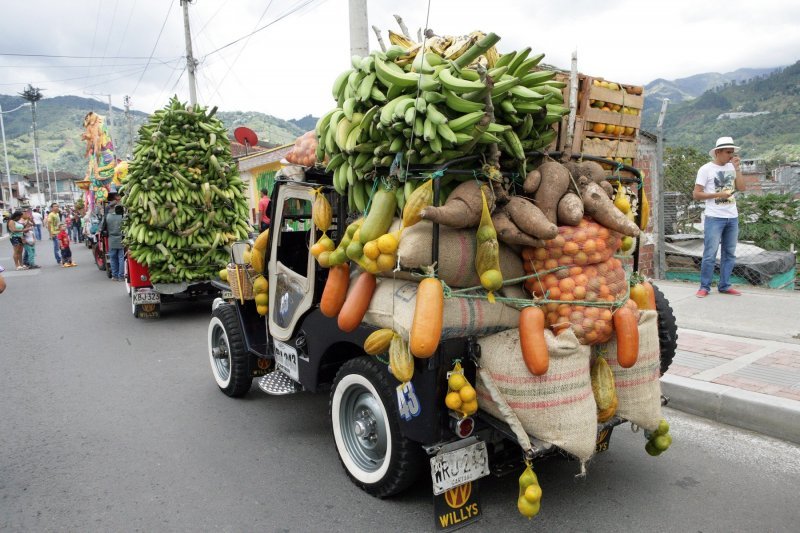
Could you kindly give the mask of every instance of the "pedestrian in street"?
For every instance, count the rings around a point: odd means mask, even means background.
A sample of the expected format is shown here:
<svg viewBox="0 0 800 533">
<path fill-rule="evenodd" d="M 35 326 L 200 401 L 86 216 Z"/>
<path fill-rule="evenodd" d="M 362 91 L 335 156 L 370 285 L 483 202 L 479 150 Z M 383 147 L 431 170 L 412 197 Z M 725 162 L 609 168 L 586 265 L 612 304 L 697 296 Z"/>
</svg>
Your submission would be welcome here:
<svg viewBox="0 0 800 533">
<path fill-rule="evenodd" d="M 79 243 L 83 241 L 82 234 L 82 217 L 78 211 L 74 211 L 72 218 L 72 229 L 73 241 Z"/>
<path fill-rule="evenodd" d="M 66 268 L 69 267 L 78 266 L 72 262 L 72 253 L 70 247 L 70 239 L 66 229 L 66 223 L 61 223 L 59 226 L 59 232 L 57 237 L 60 247 L 60 251 L 62 259 L 62 267 Z"/>
<path fill-rule="evenodd" d="M 270 227 L 269 208 L 270 201 L 268 189 L 264 188 L 260 191 L 262 196 L 258 203 L 259 215 L 259 226 L 261 233 Z"/>
<path fill-rule="evenodd" d="M 22 256 L 23 252 L 23 235 L 25 228 L 25 224 L 21 221 L 23 212 L 18 210 L 14 212 L 6 222 L 6 228 L 10 236 L 10 240 L 13 250 L 13 260 L 15 264 L 16 270 L 25 270 L 28 268 L 24 265 Z"/>
<path fill-rule="evenodd" d="M 34 233 L 34 225 L 31 208 L 27 207 L 23 212 L 23 216 L 21 220 L 25 223 L 25 228 L 23 234 L 23 264 L 30 269 L 38 269 L 39 267 L 35 262 L 35 245 L 36 241 Z"/>
<path fill-rule="evenodd" d="M 43 217 L 38 206 L 33 211 L 32 216 L 33 216 L 35 239 L 41 241 L 42 239 L 42 233 Z"/>
<path fill-rule="evenodd" d="M 735 252 L 738 239 L 738 212 L 734 193 L 745 189 L 744 179 L 740 168 L 739 147 L 734 145 L 732 137 L 719 137 L 714 148 L 709 151 L 712 161 L 704 165 L 698 170 L 693 195 L 694 200 L 705 200 L 704 227 L 704 250 L 701 266 L 700 287 L 696 294 L 699 299 L 709 295 L 715 267 L 717 251 L 721 248 L 718 290 L 723 294 L 740 296 L 741 292 L 731 286 L 730 278 L 735 262 Z"/>
<path fill-rule="evenodd" d="M 59 215 L 59 207 L 57 203 L 53 203 L 47 217 L 47 227 L 53 246 L 54 254 L 57 264 L 62 264 L 62 258 L 60 252 L 60 247 L 58 237 L 61 221 Z"/>
<path fill-rule="evenodd" d="M 6 282 L 2 274 L 5 270 L 3 266 L 1 264 L 0 267 L 0 293 L 4 292 L 6 288 Z"/>
<path fill-rule="evenodd" d="M 107 233 L 111 271 L 113 281 L 124 281 L 124 249 L 122 243 L 123 236 L 122 231 L 123 216 L 124 210 L 122 205 L 116 204 L 112 212 L 109 212 L 104 219 L 103 226 L 103 231 Z"/>
</svg>

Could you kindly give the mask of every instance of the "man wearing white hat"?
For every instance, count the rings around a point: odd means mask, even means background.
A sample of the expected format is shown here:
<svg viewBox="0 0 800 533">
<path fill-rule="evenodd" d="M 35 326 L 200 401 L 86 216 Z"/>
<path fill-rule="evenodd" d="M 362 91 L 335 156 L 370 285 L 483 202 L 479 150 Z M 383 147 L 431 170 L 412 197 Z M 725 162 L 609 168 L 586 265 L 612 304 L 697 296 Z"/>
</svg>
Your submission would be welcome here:
<svg viewBox="0 0 800 533">
<path fill-rule="evenodd" d="M 701 298 L 708 296 L 714 272 L 717 251 L 721 248 L 720 273 L 718 287 L 719 293 L 738 296 L 742 294 L 730 285 L 730 278 L 735 262 L 735 251 L 738 238 L 738 212 L 734 195 L 735 191 L 741 191 L 745 189 L 744 179 L 740 168 L 739 147 L 734 145 L 732 137 L 719 137 L 714 148 L 709 151 L 712 161 L 702 166 L 698 171 L 693 194 L 694 200 L 705 200 L 704 250 L 701 268 L 700 287 L 695 296 Z"/>
</svg>

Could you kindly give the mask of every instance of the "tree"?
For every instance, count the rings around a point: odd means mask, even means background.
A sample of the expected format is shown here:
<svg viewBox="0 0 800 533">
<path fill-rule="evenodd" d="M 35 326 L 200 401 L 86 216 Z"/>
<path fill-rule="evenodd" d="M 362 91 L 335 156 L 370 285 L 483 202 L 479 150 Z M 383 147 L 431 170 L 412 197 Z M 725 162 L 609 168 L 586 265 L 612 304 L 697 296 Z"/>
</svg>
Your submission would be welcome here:
<svg viewBox="0 0 800 533">
<path fill-rule="evenodd" d="M 710 160 L 708 155 L 700 152 L 695 148 L 680 146 L 676 147 L 667 147 L 664 154 L 665 192 L 675 192 L 674 198 L 676 210 L 676 223 L 680 232 L 688 232 L 691 228 L 691 224 L 698 221 L 698 210 L 693 208 L 694 201 L 692 195 L 698 169 Z"/>
</svg>

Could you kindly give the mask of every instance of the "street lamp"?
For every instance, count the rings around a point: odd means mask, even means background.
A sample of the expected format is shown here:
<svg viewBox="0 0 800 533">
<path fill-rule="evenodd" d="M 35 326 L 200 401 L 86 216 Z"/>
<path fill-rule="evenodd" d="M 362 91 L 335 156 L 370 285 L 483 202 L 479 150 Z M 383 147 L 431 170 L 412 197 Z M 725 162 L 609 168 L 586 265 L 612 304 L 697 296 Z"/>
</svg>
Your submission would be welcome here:
<svg viewBox="0 0 800 533">
<path fill-rule="evenodd" d="M 6 141 L 4 128 L 3 115 L 9 113 L 13 112 L 23 107 L 30 106 L 30 103 L 24 103 L 19 106 L 9 111 L 3 111 L 0 104 L 0 131 L 2 134 L 2 139 L 5 163 L 7 178 L 9 189 L 9 199 L 8 203 L 10 209 L 13 197 L 10 175 L 9 161 L 8 159 Z"/>
</svg>

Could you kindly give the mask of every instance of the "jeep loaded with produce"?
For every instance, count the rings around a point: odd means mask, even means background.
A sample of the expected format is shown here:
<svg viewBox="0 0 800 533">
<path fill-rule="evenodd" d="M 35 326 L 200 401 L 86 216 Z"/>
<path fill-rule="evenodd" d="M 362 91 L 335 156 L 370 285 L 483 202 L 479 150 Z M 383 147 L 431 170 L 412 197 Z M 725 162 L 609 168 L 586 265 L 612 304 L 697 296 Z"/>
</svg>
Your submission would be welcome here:
<svg viewBox="0 0 800 533">
<path fill-rule="evenodd" d="M 230 145 L 225 127 L 214 115 L 216 110 L 182 104 L 177 98 L 172 98 L 166 107 L 155 112 L 140 129 L 133 160 L 122 182 L 122 203 L 126 210 L 123 228 L 126 251 L 125 279 L 133 316 L 140 318 L 158 318 L 163 303 L 216 297 L 221 291 L 211 283 L 228 261 L 228 246 L 235 241 L 248 238 L 250 231 L 248 209 L 242 181 L 231 158 Z"/>
<path fill-rule="evenodd" d="M 658 456 L 672 441 L 661 411 L 660 375 L 670 365 L 676 346 L 676 326 L 667 300 L 637 272 L 636 239 L 648 223 L 648 209 L 638 169 L 612 158 L 559 148 L 559 126 L 569 110 L 557 72 L 537 67 L 542 58 L 526 50 L 499 55 L 496 35 L 475 33 L 465 37 L 428 37 L 424 47 L 391 33 L 392 47 L 360 59 L 333 84 L 336 107 L 320 119 L 310 143 L 307 135 L 295 147 L 299 160 L 313 161 L 300 180 L 277 180 L 271 195 L 271 228 L 253 240 L 233 243 L 226 281 L 215 282 L 233 297 L 215 299 L 208 331 L 208 355 L 215 383 L 228 397 L 247 395 L 254 379 L 269 394 L 329 391 L 333 440 L 346 474 L 364 491 L 379 498 L 397 494 L 414 483 L 424 462 L 429 464 L 434 495 L 441 499 L 470 484 L 475 495 L 478 479 L 491 473 L 520 473 L 517 509 L 527 518 L 538 514 L 543 492 L 531 467 L 536 458 L 560 452 L 578 460 L 582 471 L 593 454 L 606 450 L 614 427 L 627 422 L 645 429 L 647 453 Z M 471 499 L 455 514 L 437 511 L 437 528 L 446 529 L 476 519 L 481 508 Z"/>
</svg>

